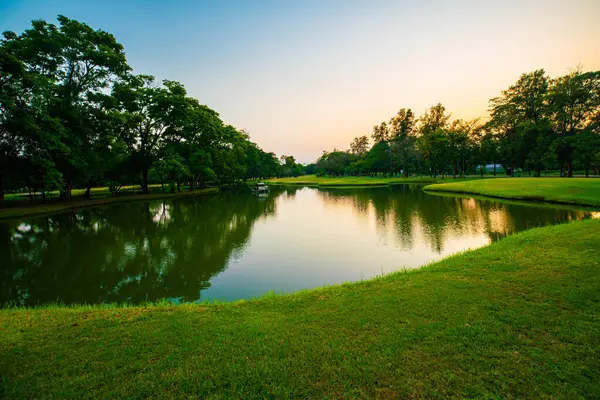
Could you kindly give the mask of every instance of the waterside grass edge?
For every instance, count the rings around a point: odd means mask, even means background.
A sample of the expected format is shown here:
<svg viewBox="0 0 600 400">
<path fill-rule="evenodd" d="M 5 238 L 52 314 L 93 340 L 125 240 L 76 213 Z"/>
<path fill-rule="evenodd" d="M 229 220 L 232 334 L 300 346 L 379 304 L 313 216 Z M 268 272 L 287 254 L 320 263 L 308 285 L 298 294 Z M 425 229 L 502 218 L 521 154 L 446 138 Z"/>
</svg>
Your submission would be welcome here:
<svg viewBox="0 0 600 400">
<path fill-rule="evenodd" d="M 394 273 L 371 280 L 229 304 L 172 305 L 165 302 L 150 306 L 53 306 L 29 309 L 0 309 L 0 394 L 7 398 L 37 397 L 44 393 L 55 398 L 143 397 L 164 398 L 195 396 L 206 398 L 323 397 L 428 397 L 441 396 L 474 397 L 588 398 L 600 395 L 600 383 L 596 378 L 600 368 L 600 247 L 598 243 L 600 220 L 591 220 L 528 230 L 477 250 L 455 255 L 420 269 Z"/>
</svg>

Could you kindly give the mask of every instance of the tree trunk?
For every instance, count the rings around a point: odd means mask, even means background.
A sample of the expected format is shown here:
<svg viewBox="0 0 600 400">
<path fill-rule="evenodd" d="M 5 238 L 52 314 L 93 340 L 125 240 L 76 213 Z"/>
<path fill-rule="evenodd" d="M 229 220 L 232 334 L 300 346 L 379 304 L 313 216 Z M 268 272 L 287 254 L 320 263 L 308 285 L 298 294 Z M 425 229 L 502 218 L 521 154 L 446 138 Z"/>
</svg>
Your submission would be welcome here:
<svg viewBox="0 0 600 400">
<path fill-rule="evenodd" d="M 589 176 L 589 167 L 586 167 L 585 170 L 585 177 L 588 178 Z M 0 206 L 1 208 L 1 204 Z"/>
<path fill-rule="evenodd" d="M 456 164 L 454 161 L 452 164 L 452 169 L 453 179 L 456 179 Z"/>
<path fill-rule="evenodd" d="M 568 161 L 567 165 L 568 169 L 568 177 L 573 177 L 573 170 L 572 161 Z"/>
<path fill-rule="evenodd" d="M 144 194 L 148 194 L 149 190 L 148 185 L 148 174 L 149 168 L 145 167 L 144 167 L 142 171 L 142 191 Z"/>
<path fill-rule="evenodd" d="M 4 206 L 5 193 L 4 190 L 4 182 L 2 174 L 0 170 L 0 208 L 3 208 Z"/>
<path fill-rule="evenodd" d="M 70 201 L 72 198 L 72 189 L 73 183 L 71 179 L 68 179 L 66 182 L 64 189 L 64 194 L 63 199 L 67 201 Z"/>
<path fill-rule="evenodd" d="M 89 181 L 87 185 L 86 191 L 85 193 L 85 197 L 89 199 L 91 196 L 91 187 L 92 189 L 91 181 Z"/>
</svg>

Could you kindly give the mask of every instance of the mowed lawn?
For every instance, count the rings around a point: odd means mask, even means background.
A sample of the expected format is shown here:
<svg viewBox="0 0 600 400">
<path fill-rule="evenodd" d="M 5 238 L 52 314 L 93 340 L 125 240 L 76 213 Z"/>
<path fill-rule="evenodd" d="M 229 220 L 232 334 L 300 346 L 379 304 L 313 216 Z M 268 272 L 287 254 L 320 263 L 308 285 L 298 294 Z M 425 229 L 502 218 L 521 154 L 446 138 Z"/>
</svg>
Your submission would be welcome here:
<svg viewBox="0 0 600 400">
<path fill-rule="evenodd" d="M 423 190 L 474 194 L 512 199 L 547 201 L 561 203 L 600 206 L 600 179 L 596 178 L 498 178 L 489 179 L 442 183 L 438 183 L 426 186 Z"/>
<path fill-rule="evenodd" d="M 401 177 L 386 177 L 378 176 L 374 177 L 366 176 L 351 176 L 333 177 L 310 175 L 295 177 L 277 178 L 267 181 L 272 184 L 289 185 L 309 185 L 325 187 L 336 187 L 377 186 L 386 186 L 395 184 L 412 183 L 432 183 L 445 181 L 452 178 L 432 178 L 427 176 L 419 177 L 411 177 L 407 178 Z M 475 179 L 479 180 L 479 177 L 459 178 L 457 181 L 470 180 Z"/>
<path fill-rule="evenodd" d="M 453 396 L 459 398 L 600 398 L 600 223 L 599 219 L 529 230 L 477 250 L 458 255 L 415 271 L 397 273 L 379 279 L 253 301 L 221 305 L 159 305 L 143 307 L 85 307 L 0 310 L 0 398 L 16 399 L 27 398 L 213 398 L 429 398 Z"/>
</svg>

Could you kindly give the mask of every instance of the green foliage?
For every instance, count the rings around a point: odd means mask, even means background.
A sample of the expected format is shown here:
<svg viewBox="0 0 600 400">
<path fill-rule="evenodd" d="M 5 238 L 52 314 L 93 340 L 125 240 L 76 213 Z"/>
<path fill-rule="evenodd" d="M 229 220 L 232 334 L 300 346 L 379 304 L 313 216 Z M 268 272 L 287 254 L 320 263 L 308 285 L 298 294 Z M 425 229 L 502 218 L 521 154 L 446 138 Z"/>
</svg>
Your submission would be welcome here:
<svg viewBox="0 0 600 400">
<path fill-rule="evenodd" d="M 284 171 L 271 153 L 266 153 L 250 140 L 247 133 L 223 124 L 218 113 L 188 96 L 182 83 L 166 80 L 158 84 L 152 76 L 131 74 L 123 48 L 110 33 L 94 29 L 83 23 L 59 15 L 58 26 L 39 20 L 21 34 L 6 32 L 0 44 L 0 207 L 6 189 L 38 191 L 60 189 L 62 198 L 69 200 L 74 186 L 87 187 L 88 196 L 92 186 L 106 184 L 115 196 L 124 184 L 140 182 L 144 192 L 148 192 L 152 176 L 163 182 L 170 181 L 177 190 L 184 181 L 192 189 L 206 186 L 210 183 L 223 184 L 248 179 L 281 176 Z M 295 164 L 291 174 L 297 175 L 303 172 L 303 166 Z"/>
<path fill-rule="evenodd" d="M 367 150 L 368 138 L 364 136 L 355 138 L 347 151 L 324 152 L 317 162 L 313 172 L 325 175 L 395 175 L 402 173 L 405 177 L 425 174 L 433 177 L 451 174 L 455 178 L 472 174 L 479 170 L 483 174 L 486 164 L 503 165 L 502 170 L 511 175 L 513 171 L 527 170 L 530 175 L 541 176 L 543 169 L 566 169 L 565 175 L 572 176 L 574 168 L 581 168 L 588 177 L 590 171 L 600 175 L 600 149 L 600 72 L 583 72 L 576 70 L 563 77 L 552 79 L 541 69 L 522 75 L 516 83 L 491 100 L 491 118 L 485 125 L 476 119 L 471 121 L 453 120 L 442 104 L 433 105 L 418 119 L 411 109 L 400 109 L 394 117 L 373 127 L 373 146 Z"/>
</svg>

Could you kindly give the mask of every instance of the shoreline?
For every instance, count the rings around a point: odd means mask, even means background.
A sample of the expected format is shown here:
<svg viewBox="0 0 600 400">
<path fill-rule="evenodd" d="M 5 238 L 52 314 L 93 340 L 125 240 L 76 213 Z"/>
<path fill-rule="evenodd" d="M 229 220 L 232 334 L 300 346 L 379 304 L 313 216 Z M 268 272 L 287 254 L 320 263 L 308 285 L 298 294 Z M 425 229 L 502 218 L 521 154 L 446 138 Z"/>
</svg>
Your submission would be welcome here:
<svg viewBox="0 0 600 400">
<path fill-rule="evenodd" d="M 0 309 L 0 346 L 4 349 L 0 367 L 6 373 L 2 393 L 8 398 L 33 397 L 42 391 L 55 397 L 157 397 L 168 383 L 170 394 L 190 393 L 203 397 L 231 397 L 241 385 L 248 396 L 264 394 L 262 382 L 272 383 L 275 397 L 349 397 L 356 386 L 367 398 L 376 394 L 381 382 L 397 378 L 394 388 L 405 387 L 404 397 L 456 396 L 461 397 L 514 397 L 535 391 L 539 397 L 584 397 L 600 390 L 600 384 L 593 381 L 597 351 L 592 351 L 600 322 L 593 317 L 600 286 L 600 251 L 595 242 L 600 226 L 599 220 L 586 220 L 526 230 L 477 249 L 456 254 L 417 269 L 396 271 L 373 279 L 229 303 L 173 305 L 165 301 L 146 305 L 49 306 Z M 298 381 L 296 365 L 303 365 L 310 374 Z M 487 379 L 489 370 L 497 370 L 494 380 Z M 130 385 L 132 375 L 140 385 Z M 330 385 L 320 385 L 322 379 L 329 381 Z M 561 367 L 552 366 L 558 358 Z"/>
<path fill-rule="evenodd" d="M 36 204 L 25 206 L 8 207 L 0 209 L 0 221 L 22 218 L 44 216 L 67 211 L 72 210 L 129 202 L 157 200 L 184 197 L 196 195 L 204 195 L 218 193 L 218 188 L 207 188 L 205 189 L 199 189 L 192 191 L 185 191 L 170 193 L 129 194 L 124 196 L 109 197 L 105 197 L 97 199 L 79 199 L 68 202 L 61 202 L 57 201 L 46 204 Z"/>
<path fill-rule="evenodd" d="M 549 181 L 544 178 L 497 178 L 492 181 L 484 180 L 477 182 L 470 181 L 437 183 L 425 186 L 423 190 L 427 192 L 445 193 L 450 194 L 479 196 L 498 199 L 522 201 L 533 203 L 542 203 L 585 207 L 600 208 L 600 180 L 585 178 L 569 178 Z"/>
</svg>

